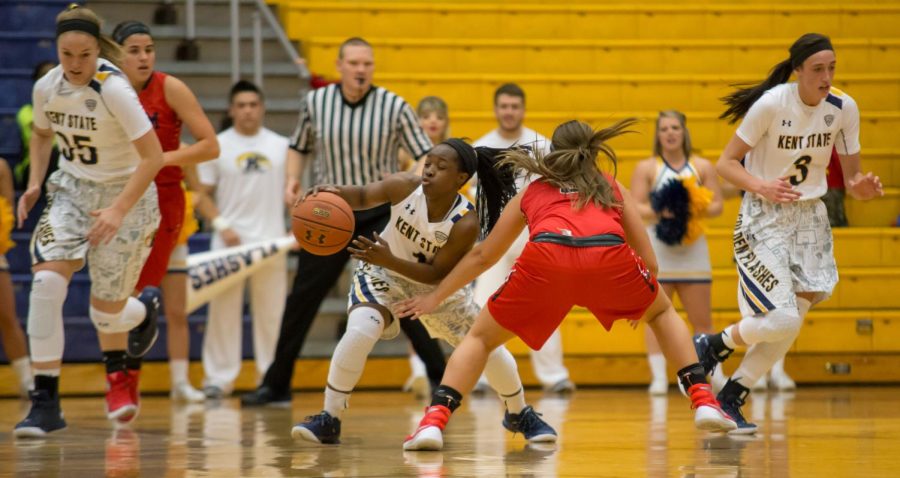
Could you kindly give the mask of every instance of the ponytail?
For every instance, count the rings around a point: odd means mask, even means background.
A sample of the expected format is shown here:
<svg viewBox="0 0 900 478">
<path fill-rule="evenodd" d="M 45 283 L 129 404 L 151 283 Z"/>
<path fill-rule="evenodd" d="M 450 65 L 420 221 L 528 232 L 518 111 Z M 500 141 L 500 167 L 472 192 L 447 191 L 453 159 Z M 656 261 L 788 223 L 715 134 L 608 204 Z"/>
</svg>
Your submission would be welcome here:
<svg viewBox="0 0 900 478">
<path fill-rule="evenodd" d="M 773 67 L 765 81 L 754 86 L 746 86 L 720 99 L 729 107 L 720 115 L 719 119 L 727 119 L 729 123 L 734 123 L 744 117 L 754 103 L 768 90 L 776 86 L 787 82 L 790 78 L 793 70 L 801 67 L 804 61 L 812 55 L 824 50 L 833 50 L 829 37 L 815 33 L 806 33 L 794 42 L 789 49 L 790 54 L 789 58 L 779 63 Z"/>
<path fill-rule="evenodd" d="M 539 150 L 532 152 L 522 148 L 512 149 L 504 153 L 501 165 L 523 170 L 528 173 L 542 177 L 542 180 L 557 187 L 568 189 L 573 188 L 578 192 L 575 207 L 579 209 L 590 203 L 606 208 L 619 206 L 619 202 L 615 195 L 612 185 L 597 165 L 597 156 L 602 153 L 612 164 L 613 178 L 617 171 L 617 158 L 613 149 L 608 145 L 608 141 L 615 137 L 634 131 L 627 129 L 637 123 L 636 118 L 628 118 L 605 128 L 595 131 L 586 123 L 574 120 L 559 125 L 554 132 L 551 143 L 551 152 L 546 155 Z"/>
<path fill-rule="evenodd" d="M 729 123 L 734 123 L 743 118 L 752 105 L 762 96 L 764 92 L 780 84 L 786 83 L 790 78 L 793 69 L 791 65 L 791 60 L 787 59 L 774 66 L 770 72 L 766 80 L 756 85 L 742 88 L 720 99 L 728 106 L 725 112 L 720 115 L 719 119 L 727 119 Z"/>
<path fill-rule="evenodd" d="M 480 238 L 484 239 L 496 223 L 504 207 L 516 195 L 515 172 L 511 167 L 498 165 L 501 154 L 506 150 L 484 147 L 474 148 L 460 138 L 450 138 L 439 144 L 450 146 L 456 153 L 460 163 L 460 170 L 468 174 L 470 178 L 477 173 L 476 211 L 478 215 L 480 226 Z"/>
</svg>

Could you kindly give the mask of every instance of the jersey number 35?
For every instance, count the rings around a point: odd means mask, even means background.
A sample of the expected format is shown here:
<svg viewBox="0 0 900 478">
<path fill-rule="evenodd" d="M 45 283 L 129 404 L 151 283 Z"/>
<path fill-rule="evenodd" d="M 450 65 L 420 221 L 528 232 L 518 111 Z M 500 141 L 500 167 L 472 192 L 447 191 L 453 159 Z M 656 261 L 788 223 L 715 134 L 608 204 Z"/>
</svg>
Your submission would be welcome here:
<svg viewBox="0 0 900 478">
<path fill-rule="evenodd" d="M 58 138 L 58 147 L 62 156 L 69 161 L 73 161 L 77 158 L 81 163 L 88 165 L 92 165 L 98 162 L 96 147 L 90 144 L 91 138 L 87 136 L 77 135 L 72 135 L 71 141 L 63 134 L 57 131 L 56 135 Z"/>
</svg>

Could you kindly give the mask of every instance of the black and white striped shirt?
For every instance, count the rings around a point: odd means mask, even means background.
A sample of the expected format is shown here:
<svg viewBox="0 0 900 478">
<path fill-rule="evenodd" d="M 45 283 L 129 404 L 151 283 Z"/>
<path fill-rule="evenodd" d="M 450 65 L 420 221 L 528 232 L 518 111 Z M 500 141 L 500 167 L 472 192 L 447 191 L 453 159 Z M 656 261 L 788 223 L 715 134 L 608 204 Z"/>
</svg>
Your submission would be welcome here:
<svg viewBox="0 0 900 478">
<path fill-rule="evenodd" d="M 419 125 L 415 113 L 403 98 L 381 87 L 373 86 L 359 102 L 350 105 L 344 98 L 337 83 L 308 93 L 301 105 L 299 123 L 291 139 L 291 147 L 303 154 L 314 154 L 314 180 L 316 184 L 361 185 L 380 180 L 383 174 L 398 172 L 398 151 L 401 146 L 416 159 L 422 158 L 432 147 L 431 141 Z"/>
</svg>

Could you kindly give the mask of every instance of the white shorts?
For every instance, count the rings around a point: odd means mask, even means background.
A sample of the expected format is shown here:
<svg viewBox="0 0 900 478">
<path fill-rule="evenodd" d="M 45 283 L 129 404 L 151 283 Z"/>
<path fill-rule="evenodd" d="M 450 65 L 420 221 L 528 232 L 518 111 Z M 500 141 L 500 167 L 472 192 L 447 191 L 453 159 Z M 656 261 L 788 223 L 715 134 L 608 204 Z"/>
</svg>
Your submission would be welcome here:
<svg viewBox="0 0 900 478">
<path fill-rule="evenodd" d="M 187 265 L 187 261 L 189 253 L 188 244 L 180 244 L 174 248 L 170 256 L 167 273 L 187 273 L 188 268 Z"/>
<path fill-rule="evenodd" d="M 374 303 L 390 308 L 393 303 L 433 291 L 436 286 L 415 282 L 393 273 L 383 268 L 360 261 L 358 266 L 354 272 L 350 290 L 348 308 L 361 303 Z M 447 299 L 432 313 L 419 318 L 431 337 L 443 339 L 455 347 L 460 343 L 474 323 L 480 309 L 475 303 L 471 288 L 468 286 L 456 292 Z M 380 337 L 386 340 L 396 337 L 400 331 L 399 323 L 396 317 Z"/>
<path fill-rule="evenodd" d="M 654 226 L 648 226 L 647 231 L 657 260 L 659 272 L 657 278 L 658 282 L 667 283 L 710 283 L 712 278 L 710 256 L 706 236 L 701 236 L 693 243 L 686 245 L 668 245 L 657 239 Z"/>
<path fill-rule="evenodd" d="M 127 182 L 99 183 L 77 177 L 58 169 L 51 176 L 47 184 L 48 200 L 31 240 L 32 264 L 55 261 L 88 260 L 92 296 L 105 301 L 121 301 L 132 295 L 144 264 L 149 254 L 160 219 L 156 189 L 153 183 L 126 215 L 117 233 L 109 243 L 91 247 L 86 237 L 94 222 L 90 212 L 110 206 Z"/>
<path fill-rule="evenodd" d="M 734 252 L 738 273 L 738 301 L 743 317 L 764 314 L 773 309 L 787 307 L 796 307 L 796 292 L 817 292 L 813 304 L 821 302 L 830 296 L 839 279 L 833 253 L 833 239 L 825 206 L 819 199 L 780 204 L 772 203 L 747 193 L 743 199 L 733 235 Z"/>
</svg>

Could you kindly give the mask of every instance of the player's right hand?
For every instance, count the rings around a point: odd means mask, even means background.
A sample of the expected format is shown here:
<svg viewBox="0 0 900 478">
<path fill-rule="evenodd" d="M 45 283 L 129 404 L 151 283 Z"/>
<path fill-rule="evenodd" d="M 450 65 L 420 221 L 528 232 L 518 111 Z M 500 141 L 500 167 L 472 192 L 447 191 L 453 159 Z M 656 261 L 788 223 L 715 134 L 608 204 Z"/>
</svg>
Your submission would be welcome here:
<svg viewBox="0 0 900 478">
<path fill-rule="evenodd" d="M 237 232 L 230 228 L 226 228 L 221 231 L 220 235 L 223 241 L 224 245 L 228 247 L 232 247 L 237 246 L 241 244 L 241 239 Z"/>
<path fill-rule="evenodd" d="M 408 317 L 412 319 L 417 319 L 435 310 L 440 303 L 433 294 L 426 294 L 394 303 L 391 308 L 393 314 L 397 317 Z"/>
<path fill-rule="evenodd" d="M 321 192 L 328 192 L 340 195 L 339 189 L 333 185 L 318 185 L 309 189 L 302 194 L 297 200 L 295 204 L 301 202 L 307 198 L 307 197 L 316 195 Z"/>
<path fill-rule="evenodd" d="M 756 193 L 762 196 L 769 201 L 775 203 L 787 203 L 799 200 L 802 194 L 794 189 L 785 177 L 763 182 Z"/>
<path fill-rule="evenodd" d="M 19 200 L 17 207 L 17 227 L 22 228 L 28 217 L 29 213 L 40 197 L 41 191 L 41 186 L 30 186 L 22 195 Z"/>
</svg>

